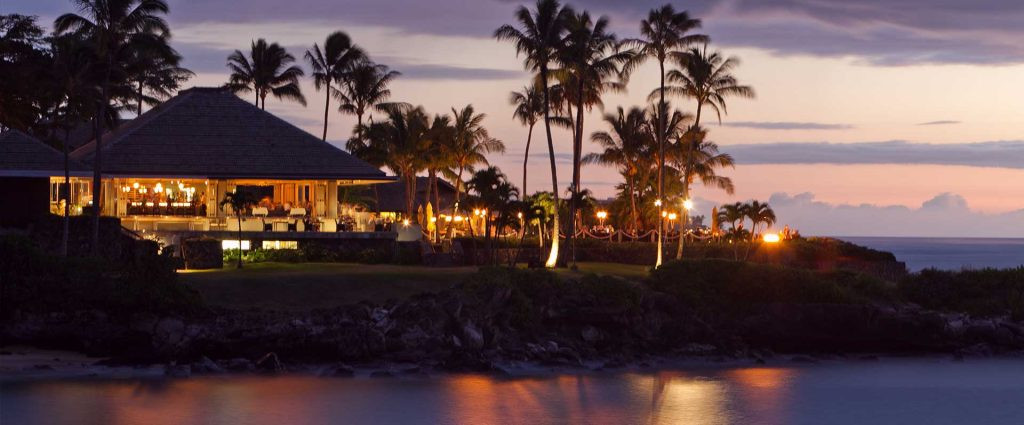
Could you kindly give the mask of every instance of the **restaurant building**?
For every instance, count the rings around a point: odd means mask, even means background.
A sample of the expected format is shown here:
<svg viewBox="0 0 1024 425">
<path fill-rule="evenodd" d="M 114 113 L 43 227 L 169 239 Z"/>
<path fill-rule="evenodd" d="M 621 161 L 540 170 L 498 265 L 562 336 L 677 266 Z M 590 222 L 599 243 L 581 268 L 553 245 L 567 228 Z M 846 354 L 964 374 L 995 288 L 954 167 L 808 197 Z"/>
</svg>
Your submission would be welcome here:
<svg viewBox="0 0 1024 425">
<path fill-rule="evenodd" d="M 78 172 L 71 178 L 70 199 L 73 214 L 80 214 L 93 205 L 90 171 L 95 161 L 100 160 L 102 171 L 100 214 L 120 218 L 123 227 L 141 234 L 182 236 L 200 234 L 238 243 L 239 225 L 244 233 L 242 246 L 253 240 L 275 244 L 307 238 L 341 237 L 373 230 L 368 211 L 339 203 L 339 187 L 388 183 L 395 180 L 377 168 L 259 108 L 220 88 L 193 88 L 182 92 L 155 108 L 105 134 L 101 142 L 102 155 L 97 159 L 95 141 L 90 141 L 71 153 Z M 241 189 L 259 197 L 259 205 L 242 212 L 241 225 L 230 207 L 220 205 L 226 194 Z M 40 169 L 33 175 L 49 177 L 51 213 L 61 214 L 60 204 L 67 198 L 61 188 L 63 171 Z"/>
</svg>

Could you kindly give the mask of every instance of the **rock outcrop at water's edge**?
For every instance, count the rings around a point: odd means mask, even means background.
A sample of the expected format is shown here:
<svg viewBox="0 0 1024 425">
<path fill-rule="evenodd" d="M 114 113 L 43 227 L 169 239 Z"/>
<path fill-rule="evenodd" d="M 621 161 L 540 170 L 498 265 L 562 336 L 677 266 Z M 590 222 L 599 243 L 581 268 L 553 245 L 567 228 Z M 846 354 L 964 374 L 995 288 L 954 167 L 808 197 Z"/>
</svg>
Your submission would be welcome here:
<svg viewBox="0 0 1024 425">
<path fill-rule="evenodd" d="M 764 359 L 772 353 L 838 354 L 879 353 L 978 355 L 1021 353 L 1024 348 L 1024 324 L 1006 319 L 975 319 L 962 314 L 937 313 L 908 305 L 773 304 L 737 320 L 706 322 L 671 296 L 645 289 L 634 308 L 611 308 L 600 300 L 571 294 L 546 300 L 538 324 L 531 326 L 516 321 L 516 305 L 508 288 L 494 287 L 482 292 L 451 290 L 381 305 L 366 303 L 304 313 L 218 310 L 187 318 L 135 315 L 125 323 L 96 312 L 21 316 L 0 326 L 0 340 L 50 348 L 71 349 L 109 358 L 111 364 L 168 363 L 170 375 L 185 376 L 195 373 L 273 371 L 306 365 L 332 365 L 330 375 L 351 376 L 350 364 L 381 363 L 408 365 L 402 374 L 427 370 L 500 372 L 507 362 L 525 362 L 550 366 L 619 366 L 638 363 L 650 356 Z"/>
</svg>

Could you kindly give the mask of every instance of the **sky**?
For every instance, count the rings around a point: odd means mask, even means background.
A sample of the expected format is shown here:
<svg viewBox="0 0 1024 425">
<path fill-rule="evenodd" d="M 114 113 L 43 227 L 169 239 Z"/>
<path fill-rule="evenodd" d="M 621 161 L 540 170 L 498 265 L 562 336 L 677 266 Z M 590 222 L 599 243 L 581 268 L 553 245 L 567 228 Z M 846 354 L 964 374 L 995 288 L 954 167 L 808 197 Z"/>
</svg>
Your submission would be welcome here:
<svg viewBox="0 0 1024 425">
<path fill-rule="evenodd" d="M 770 201 L 780 220 L 805 234 L 851 236 L 864 235 L 1024 237 L 1024 25 L 1024 2 L 1011 0 L 696 0 L 672 3 L 701 19 L 712 49 L 741 59 L 735 75 L 758 92 L 755 100 L 731 99 L 721 121 L 706 119 L 711 139 L 736 158 L 737 168 L 723 171 L 737 184 L 734 196 L 702 186 L 695 189 L 698 210 L 710 212 L 712 204 L 758 199 Z M 422 105 L 431 113 L 445 113 L 468 104 L 487 114 L 485 125 L 509 150 L 491 158 L 515 183 L 521 182 L 526 129 L 511 118 L 508 92 L 521 89 L 529 78 L 512 46 L 492 39 L 494 28 L 513 21 L 513 10 L 525 3 L 503 0 L 294 0 L 287 2 L 264 0 L 169 0 L 173 43 L 197 75 L 189 84 L 200 86 L 219 85 L 227 81 L 226 57 L 235 49 L 246 51 L 252 39 L 261 38 L 282 44 L 301 61 L 303 52 L 335 30 L 345 31 L 376 60 L 404 74 L 392 85 L 393 100 Z M 607 17 L 620 38 L 636 37 L 641 18 L 665 1 L 575 0 L 568 4 Z M 269 100 L 266 109 L 319 136 L 325 97 L 308 80 L 302 83 L 308 106 Z M 658 82 L 657 68 L 649 63 L 632 74 L 627 93 L 605 95 L 605 110 L 640 105 Z M 0 0 L 0 12 L 38 15 L 44 24 L 75 8 L 69 0 Z M 551 188 L 542 131 L 535 130 L 528 175 L 528 192 Z M 620 178 L 610 167 L 586 166 L 582 182 L 601 198 L 611 196 Z M 571 177 L 569 134 L 555 131 L 561 191 Z M 355 118 L 332 112 L 328 139 L 341 147 L 354 126 Z M 606 129 L 596 108 L 585 118 L 585 134 Z M 675 107 L 693 110 L 692 101 L 673 99 Z M 587 153 L 597 145 L 584 143 Z"/>
</svg>

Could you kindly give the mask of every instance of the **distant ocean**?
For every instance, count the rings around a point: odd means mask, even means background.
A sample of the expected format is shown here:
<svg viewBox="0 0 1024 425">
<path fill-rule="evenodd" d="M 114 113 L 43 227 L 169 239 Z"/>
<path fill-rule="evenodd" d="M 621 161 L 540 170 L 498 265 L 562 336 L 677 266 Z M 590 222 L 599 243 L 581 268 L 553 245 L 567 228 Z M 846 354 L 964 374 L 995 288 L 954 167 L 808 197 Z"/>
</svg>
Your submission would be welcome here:
<svg viewBox="0 0 1024 425">
<path fill-rule="evenodd" d="M 939 238 L 917 237 L 836 237 L 839 239 L 878 250 L 892 252 L 899 261 L 905 262 L 909 271 L 918 271 L 925 268 L 933 268 L 947 270 L 959 270 L 965 268 L 1010 268 L 1024 265 L 1024 238 Z"/>
</svg>

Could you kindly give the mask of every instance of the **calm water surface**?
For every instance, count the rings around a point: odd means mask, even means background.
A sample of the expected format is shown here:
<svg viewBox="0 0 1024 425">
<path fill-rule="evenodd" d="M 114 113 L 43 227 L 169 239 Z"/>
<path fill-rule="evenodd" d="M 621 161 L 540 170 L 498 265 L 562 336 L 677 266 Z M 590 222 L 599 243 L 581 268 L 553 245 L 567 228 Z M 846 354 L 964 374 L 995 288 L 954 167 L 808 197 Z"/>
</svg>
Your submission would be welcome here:
<svg viewBox="0 0 1024 425">
<path fill-rule="evenodd" d="M 315 424 L 540 424 L 555 423 L 622 424 L 660 423 L 681 424 L 1024 424 L 1024 360 L 992 360 L 957 362 L 936 359 L 816 364 L 818 365 L 669 371 L 646 374 L 591 374 L 509 379 L 469 375 L 427 378 L 322 378 L 301 376 L 279 377 L 221 377 L 158 381 L 91 381 L 7 382 L 0 385 L 0 424 L 25 424 Z"/>
<path fill-rule="evenodd" d="M 964 268 L 1010 268 L 1024 265 L 1024 238 L 924 238 L 902 237 L 838 237 L 840 239 L 879 250 L 892 252 L 899 261 L 905 262 L 910 271 L 918 271 L 925 268 L 934 268 L 948 270 L 958 270 Z"/>
</svg>

